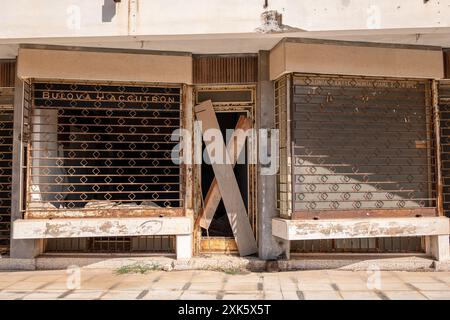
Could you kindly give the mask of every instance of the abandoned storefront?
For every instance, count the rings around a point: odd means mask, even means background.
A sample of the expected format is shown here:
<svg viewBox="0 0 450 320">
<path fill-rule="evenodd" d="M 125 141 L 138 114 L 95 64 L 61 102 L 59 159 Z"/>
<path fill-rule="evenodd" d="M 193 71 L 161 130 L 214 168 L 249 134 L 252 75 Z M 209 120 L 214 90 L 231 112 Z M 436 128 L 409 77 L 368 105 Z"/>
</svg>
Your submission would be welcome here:
<svg viewBox="0 0 450 320">
<path fill-rule="evenodd" d="M 2 170 L 2 188 L 12 188 L 12 207 L 2 199 L 2 216 L 13 221 L 13 235 L 2 230 L 2 245 L 7 251 L 11 237 L 10 257 L 28 258 L 43 254 L 115 253 L 120 254 L 176 254 L 178 258 L 190 258 L 192 254 L 215 253 L 244 254 L 242 243 L 256 241 L 255 247 L 247 250 L 263 259 L 280 259 L 302 253 L 321 252 L 392 252 L 427 253 L 441 260 L 448 258 L 449 221 L 443 214 L 446 203 L 446 164 L 448 85 L 442 80 L 444 69 L 441 49 L 432 47 L 403 47 L 297 39 L 285 39 L 272 49 L 254 54 L 217 55 L 194 55 L 190 53 L 79 49 L 23 46 L 19 50 L 14 105 L 14 136 L 12 130 L 12 102 L 0 111 L 2 128 L 9 128 L 9 140 L 2 139 L 2 149 L 14 144 L 8 164 L 12 174 Z M 226 138 L 226 129 L 278 129 L 279 169 L 275 175 L 263 174 L 263 164 L 244 161 L 220 170 L 212 164 L 193 162 L 196 152 L 208 149 L 208 144 L 194 128 L 194 123 L 208 113 L 222 133 L 228 152 L 234 147 L 248 154 L 257 153 L 262 146 Z M 236 226 L 229 197 L 223 193 L 226 185 L 244 213 L 246 228 Z M 193 134 L 189 149 L 177 149 L 181 136 L 176 129 L 185 129 Z M 200 115 L 199 105 L 212 108 Z M 231 180 L 225 185 L 220 174 Z M 191 160 L 186 162 L 172 161 L 181 158 Z"/>
</svg>

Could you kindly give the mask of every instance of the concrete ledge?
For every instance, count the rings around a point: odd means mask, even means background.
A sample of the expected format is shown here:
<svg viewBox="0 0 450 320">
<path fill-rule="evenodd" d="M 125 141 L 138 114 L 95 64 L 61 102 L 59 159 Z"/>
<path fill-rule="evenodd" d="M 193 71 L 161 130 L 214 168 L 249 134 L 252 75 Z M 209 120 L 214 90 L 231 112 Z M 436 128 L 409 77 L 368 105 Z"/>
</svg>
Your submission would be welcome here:
<svg viewBox="0 0 450 320">
<path fill-rule="evenodd" d="M 381 237 L 397 237 L 447 235 L 450 233 L 449 228 L 449 219 L 445 217 L 421 217 L 419 218 L 372 218 L 321 220 L 291 220 L 276 218 L 272 220 L 272 234 L 277 237 L 287 240 L 305 240 L 328 239 L 362 238 Z"/>
<path fill-rule="evenodd" d="M 266 271 L 268 263 L 276 264 L 276 270 L 282 271 L 335 269 L 351 271 L 371 270 L 394 271 L 449 271 L 450 263 L 437 262 L 424 255 L 392 254 L 315 254 L 311 255 L 295 255 L 289 260 L 270 261 L 270 262 L 253 257 L 243 257 L 224 255 L 211 255 L 194 257 L 187 261 L 176 260 L 174 256 L 111 257 L 110 255 L 100 256 L 72 256 L 60 255 L 42 256 L 32 259 L 16 259 L 4 258 L 0 259 L 0 270 L 61 270 L 74 266 L 92 269 L 105 269 L 116 270 L 122 267 L 136 265 L 153 267 L 151 269 L 168 271 L 187 270 L 212 270 L 230 273 L 249 272 L 247 271 L 260 272 Z"/>
<path fill-rule="evenodd" d="M 84 219 L 80 218 L 76 219 L 21 219 L 14 221 L 13 228 L 13 239 L 65 238 L 92 237 L 125 236 L 165 235 L 190 235 L 192 232 L 192 219 L 188 217 L 151 217 L 147 218 L 96 218 Z"/>
</svg>

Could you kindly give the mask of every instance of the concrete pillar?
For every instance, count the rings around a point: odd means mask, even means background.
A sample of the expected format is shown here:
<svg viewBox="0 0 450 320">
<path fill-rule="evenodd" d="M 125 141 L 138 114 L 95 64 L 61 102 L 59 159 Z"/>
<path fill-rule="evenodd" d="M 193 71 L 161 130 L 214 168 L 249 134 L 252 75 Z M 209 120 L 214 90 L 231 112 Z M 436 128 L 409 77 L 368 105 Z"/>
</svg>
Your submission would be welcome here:
<svg viewBox="0 0 450 320">
<path fill-rule="evenodd" d="M 426 236 L 425 239 L 426 253 L 438 261 L 446 261 L 450 260 L 449 237 L 448 235 L 438 235 L 436 236 Z"/>
<path fill-rule="evenodd" d="M 188 260 L 192 258 L 193 244 L 193 235 L 191 232 L 190 234 L 182 235 L 177 235 L 176 238 L 176 254 L 177 260 Z"/>
<path fill-rule="evenodd" d="M 261 164 L 258 163 L 258 206 L 258 236 L 259 258 L 266 260 L 289 258 L 289 241 L 278 238 L 272 236 L 272 218 L 278 217 L 278 213 L 276 207 L 276 175 L 261 175 Z M 269 75 L 269 51 L 259 51 L 258 60 L 257 108 L 256 109 L 256 129 L 264 128 L 270 129 L 275 127 L 274 122 L 274 87 Z"/>
<path fill-rule="evenodd" d="M 15 84 L 14 111 L 13 153 L 12 179 L 11 212 L 11 226 L 13 227 L 13 222 L 18 219 L 22 219 L 22 210 L 24 194 L 24 187 L 25 181 L 24 170 L 22 169 L 26 155 L 24 152 L 24 146 L 22 142 L 23 130 L 23 95 L 24 85 L 23 81 L 16 77 Z M 10 253 L 10 258 L 30 259 L 36 257 L 42 250 L 42 240 L 15 239 L 11 238 Z"/>
</svg>

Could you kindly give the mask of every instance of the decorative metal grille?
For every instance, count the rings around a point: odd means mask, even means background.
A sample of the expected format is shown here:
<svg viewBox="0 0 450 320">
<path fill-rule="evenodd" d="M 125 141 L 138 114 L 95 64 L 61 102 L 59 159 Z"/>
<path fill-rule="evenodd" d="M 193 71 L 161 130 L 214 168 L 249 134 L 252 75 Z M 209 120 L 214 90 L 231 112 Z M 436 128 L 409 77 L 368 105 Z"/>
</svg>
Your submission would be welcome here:
<svg viewBox="0 0 450 320">
<path fill-rule="evenodd" d="M 171 138 L 177 138 L 173 131 L 181 127 L 181 89 L 177 86 L 163 86 L 128 84 L 95 83 L 35 82 L 33 86 L 33 100 L 31 132 L 31 142 L 27 210 L 28 217 L 47 217 L 58 216 L 58 212 L 64 212 L 64 216 L 104 216 L 133 214 L 140 215 L 148 215 L 160 208 L 183 208 L 181 166 L 173 163 L 172 156 L 179 157 L 173 149 L 178 142 Z"/>
<path fill-rule="evenodd" d="M 335 253 L 410 253 L 414 252 L 419 253 L 423 252 L 422 242 L 420 237 L 385 237 L 381 238 L 365 238 L 343 239 L 329 239 L 306 241 L 291 241 L 291 253 L 315 253 L 319 252 L 328 253 L 332 252 Z"/>
<path fill-rule="evenodd" d="M 109 237 L 87 238 L 50 239 L 46 241 L 45 252 L 48 253 L 128 253 L 163 253 L 168 254 L 175 253 L 175 242 L 176 240 L 174 236 L 149 236 L 139 237 Z"/>
<path fill-rule="evenodd" d="M 333 76 L 299 75 L 294 77 L 291 110 L 293 190 L 293 218 L 347 217 L 353 215 L 368 215 L 372 212 L 376 215 L 436 215 L 435 164 L 433 126 L 430 89 L 429 81 Z"/>
<path fill-rule="evenodd" d="M 0 106 L 0 255 L 9 252 L 10 236 L 11 206 L 11 193 L 12 171 L 13 125 L 13 110 L 12 106 Z"/>
<path fill-rule="evenodd" d="M 444 212 L 446 216 L 450 217 L 450 81 L 440 81 L 438 87 L 438 98 L 440 114 L 441 138 L 441 159 L 442 165 L 443 187 L 443 202 Z"/>
</svg>

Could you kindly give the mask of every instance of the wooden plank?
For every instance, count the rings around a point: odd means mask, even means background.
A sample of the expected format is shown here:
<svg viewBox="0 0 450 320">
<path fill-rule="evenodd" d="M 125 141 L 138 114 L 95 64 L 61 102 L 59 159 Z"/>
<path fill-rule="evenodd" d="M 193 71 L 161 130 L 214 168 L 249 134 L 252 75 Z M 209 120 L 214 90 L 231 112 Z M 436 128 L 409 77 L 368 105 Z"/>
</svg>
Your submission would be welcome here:
<svg viewBox="0 0 450 320">
<path fill-rule="evenodd" d="M 245 145 L 245 131 L 251 128 L 251 120 L 244 116 L 240 116 L 238 120 L 237 124 L 230 140 L 227 146 L 227 152 L 231 155 L 233 164 L 232 163 L 233 168 L 236 162 L 239 156 Z M 199 223 L 202 228 L 209 229 L 210 225 L 221 199 L 221 195 L 218 187 L 216 178 L 214 178 L 209 190 L 206 196 L 205 201 L 204 207 L 202 211 L 199 216 Z"/>
<path fill-rule="evenodd" d="M 306 219 L 312 219 L 316 220 L 321 219 L 337 219 L 360 218 L 365 218 L 363 217 L 372 218 L 395 217 L 432 217 L 438 215 L 436 208 L 413 208 L 409 209 L 379 209 L 357 210 L 319 210 L 315 211 L 301 210 L 294 211 L 292 217 L 293 220 Z"/>
<path fill-rule="evenodd" d="M 207 153 L 212 159 L 215 151 L 216 150 L 222 150 L 226 158 L 225 163 L 218 163 L 212 161 L 213 170 L 217 181 L 218 187 L 223 199 L 224 204 L 237 245 L 241 256 L 249 255 L 257 252 L 257 247 L 255 238 L 248 217 L 247 213 L 233 170 L 231 163 L 231 158 L 226 150 L 225 144 L 223 138 L 212 141 L 205 141 Z M 197 119 L 202 122 L 202 132 L 204 135 L 207 130 L 212 129 L 220 130 L 220 128 L 211 101 L 209 100 L 196 105 L 194 109 Z"/>
</svg>

